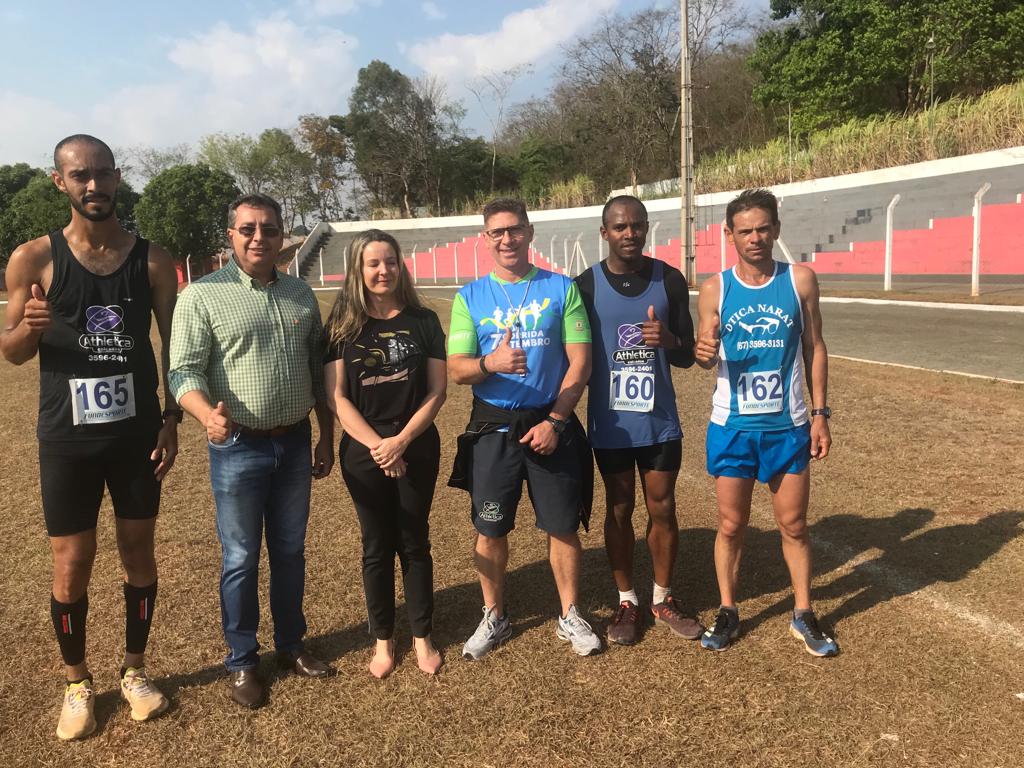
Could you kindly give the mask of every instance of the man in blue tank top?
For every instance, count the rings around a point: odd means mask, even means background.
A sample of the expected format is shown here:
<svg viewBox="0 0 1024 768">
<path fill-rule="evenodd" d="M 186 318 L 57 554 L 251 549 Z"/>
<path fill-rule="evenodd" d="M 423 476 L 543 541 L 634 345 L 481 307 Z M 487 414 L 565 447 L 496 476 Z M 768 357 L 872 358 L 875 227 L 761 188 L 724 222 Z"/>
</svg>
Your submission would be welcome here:
<svg viewBox="0 0 1024 768">
<path fill-rule="evenodd" d="M 766 189 L 745 190 L 728 204 L 726 214 L 726 236 L 739 258 L 736 266 L 703 282 L 699 296 L 699 330 L 695 353 L 698 364 L 705 368 L 718 367 L 718 379 L 707 437 L 707 471 L 714 477 L 720 515 L 714 555 L 722 603 L 714 624 L 700 639 L 704 648 L 723 651 L 739 634 L 739 618 L 735 595 L 744 533 L 749 520 L 754 482 L 768 483 L 794 593 L 794 609 L 790 630 L 813 656 L 835 656 L 839 651 L 836 641 L 820 628 L 810 603 L 811 550 L 807 525 L 810 459 L 825 459 L 831 446 L 827 400 L 828 359 L 822 329 L 816 273 L 806 267 L 775 262 L 772 249 L 780 233 L 777 198 Z M 805 404 L 804 377 L 811 397 L 810 423 Z"/>
<path fill-rule="evenodd" d="M 449 337 L 449 370 L 456 383 L 473 385 L 474 403 L 469 425 L 459 440 L 459 450 L 449 485 L 470 491 L 472 520 L 477 532 L 474 555 L 484 599 L 482 621 L 462 649 L 464 658 L 479 659 L 512 636 L 511 624 L 505 609 L 504 577 L 508 559 L 508 535 L 513 528 L 524 479 L 536 513 L 536 525 L 548 535 L 549 558 L 562 606 L 556 634 L 583 657 L 600 651 L 600 640 L 577 609 L 582 550 L 577 532 L 581 518 L 586 522 L 592 490 L 592 467 L 589 446 L 573 411 L 591 372 L 590 328 L 576 285 L 568 278 L 534 266 L 528 261 L 533 229 L 522 201 L 498 198 L 484 207 L 485 238 L 496 264 L 492 273 L 463 287 L 454 300 Z"/>
<path fill-rule="evenodd" d="M 123 228 L 114 212 L 120 174 L 108 145 L 94 137 L 78 133 L 61 141 L 54 150 L 53 183 L 68 197 L 72 210 L 69 225 L 17 247 L 6 271 L 9 298 L 0 345 L 5 359 L 19 365 L 40 356 L 40 405 L 38 428 L 42 506 L 53 557 L 53 580 L 50 611 L 67 679 L 57 736 L 62 739 L 82 739 L 94 731 L 92 677 L 86 661 L 87 594 L 97 545 L 96 527 L 104 488 L 110 495 L 116 520 L 116 537 L 124 572 L 126 646 L 120 686 L 134 720 L 148 720 L 166 711 L 169 702 L 145 674 L 144 659 L 157 589 L 154 535 L 162 479 L 174 463 L 181 412 L 165 385 L 165 409 L 161 417 L 156 366 L 150 341 L 150 320 L 155 316 L 162 341 L 160 359 L 166 383 L 171 322 L 177 293 L 177 277 L 171 255 Z"/>
<path fill-rule="evenodd" d="M 637 643 L 642 625 L 637 594 L 633 586 L 635 468 L 639 469 L 649 520 L 646 537 L 654 569 L 651 608 L 654 619 L 684 639 L 697 640 L 704 628 L 678 607 L 671 593 L 671 579 L 679 543 L 675 504 L 675 488 L 682 455 L 682 439 L 670 366 L 687 368 L 693 365 L 693 327 L 688 305 L 689 295 L 686 280 L 677 269 L 642 254 L 649 226 L 647 211 L 640 199 L 626 195 L 610 198 L 602 213 L 601 236 L 609 245 L 609 257 L 575 279 L 589 316 L 593 337 L 593 368 L 589 384 L 588 434 L 606 490 L 605 546 L 618 592 L 617 608 L 607 632 L 608 642 L 624 645 Z"/>
</svg>

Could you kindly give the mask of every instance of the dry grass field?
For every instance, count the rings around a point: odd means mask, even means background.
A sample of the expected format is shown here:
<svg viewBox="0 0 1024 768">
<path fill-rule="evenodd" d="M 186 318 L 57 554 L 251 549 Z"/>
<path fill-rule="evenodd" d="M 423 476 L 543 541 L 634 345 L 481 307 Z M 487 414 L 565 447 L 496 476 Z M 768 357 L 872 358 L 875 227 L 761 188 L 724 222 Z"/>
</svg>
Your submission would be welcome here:
<svg viewBox="0 0 1024 768">
<path fill-rule="evenodd" d="M 203 433 L 186 418 L 178 463 L 165 483 L 158 535 L 160 588 L 147 668 L 173 700 L 171 712 L 152 723 L 134 724 L 117 694 L 116 674 L 123 642 L 123 601 L 109 505 L 101 512 L 100 548 L 90 592 L 89 651 L 97 692 L 98 733 L 82 743 L 60 744 L 53 734 L 59 709 L 62 670 L 48 612 L 50 560 L 38 493 L 35 424 L 38 373 L 35 361 L 20 368 L 0 364 L 0 548 L 0 766 L 157 766 L 920 766 L 1020 767 L 1024 724 L 1024 388 L 834 360 L 831 368 L 834 456 L 814 468 L 811 519 L 816 561 L 814 595 L 819 615 L 834 629 L 844 652 L 835 659 L 813 659 L 788 635 L 789 585 L 765 492 L 758 491 L 742 570 L 740 642 L 717 655 L 653 627 L 636 647 L 614 647 L 593 658 L 576 658 L 554 634 L 558 604 L 541 537 L 524 508 L 512 544 L 508 593 L 515 634 L 509 644 L 481 662 L 462 661 L 458 652 L 480 617 L 480 596 L 470 555 L 473 537 L 466 495 L 439 484 L 432 515 L 437 597 L 435 636 L 447 661 L 437 679 L 427 679 L 416 667 L 404 619 L 397 634 L 402 663 L 384 683 L 370 678 L 356 517 L 338 472 L 315 485 L 307 551 L 308 646 L 337 667 L 338 676 L 319 683 L 276 674 L 268 648 L 262 669 L 272 680 L 270 704 L 257 712 L 243 711 L 226 698 L 217 588 L 219 560 Z M 711 374 L 696 369 L 675 374 L 687 440 L 677 495 L 682 542 L 674 592 L 709 622 L 718 604 L 712 562 L 715 508 L 711 482 L 703 470 L 704 427 L 710 408 Z M 593 529 L 586 535 L 581 605 L 602 634 L 616 596 L 602 547 L 603 489 L 597 489 Z M 469 410 L 468 389 L 453 385 L 439 419 L 445 469 Z M 638 586 L 644 601 L 651 595 L 646 547 L 637 540 Z M 272 629 L 264 591 L 261 642 L 271 644 Z M 639 507 L 634 526 L 642 534 L 646 515 Z M 448 302 L 434 302 L 444 319 Z"/>
</svg>

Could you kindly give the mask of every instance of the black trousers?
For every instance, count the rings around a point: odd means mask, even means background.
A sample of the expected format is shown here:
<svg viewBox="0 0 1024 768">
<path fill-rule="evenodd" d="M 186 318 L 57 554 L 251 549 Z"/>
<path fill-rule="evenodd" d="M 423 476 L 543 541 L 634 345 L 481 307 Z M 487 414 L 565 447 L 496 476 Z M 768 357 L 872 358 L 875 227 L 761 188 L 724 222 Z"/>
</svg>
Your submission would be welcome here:
<svg viewBox="0 0 1024 768">
<path fill-rule="evenodd" d="M 340 442 L 340 460 L 342 475 L 353 499 L 361 529 L 363 552 L 362 567 L 370 633 L 378 639 L 390 639 L 394 633 L 395 613 L 394 561 L 396 554 L 400 560 L 409 622 L 414 636 L 425 637 L 432 632 L 433 596 L 433 573 L 428 520 L 439 468 L 440 440 L 436 428 L 432 425 L 410 444 L 404 456 L 408 466 L 406 475 L 397 479 L 387 477 L 371 457 L 367 448 L 347 435 Z"/>
</svg>

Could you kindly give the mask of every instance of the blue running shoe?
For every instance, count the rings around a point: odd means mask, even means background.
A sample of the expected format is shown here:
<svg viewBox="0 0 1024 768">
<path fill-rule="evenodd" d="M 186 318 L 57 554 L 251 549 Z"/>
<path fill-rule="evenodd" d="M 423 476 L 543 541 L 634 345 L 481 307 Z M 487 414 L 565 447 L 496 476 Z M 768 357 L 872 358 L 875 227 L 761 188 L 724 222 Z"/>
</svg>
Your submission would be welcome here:
<svg viewBox="0 0 1024 768">
<path fill-rule="evenodd" d="M 723 651 L 739 636 L 739 619 L 738 610 L 734 608 L 727 608 L 723 606 L 719 610 L 712 627 L 706 630 L 700 637 L 702 648 L 717 651 Z"/>
<path fill-rule="evenodd" d="M 834 639 L 822 631 L 819 626 L 813 610 L 807 610 L 794 615 L 790 627 L 791 634 L 796 638 L 803 641 L 806 651 L 812 655 L 818 657 L 828 657 L 837 655 L 839 651 L 838 645 Z"/>
</svg>

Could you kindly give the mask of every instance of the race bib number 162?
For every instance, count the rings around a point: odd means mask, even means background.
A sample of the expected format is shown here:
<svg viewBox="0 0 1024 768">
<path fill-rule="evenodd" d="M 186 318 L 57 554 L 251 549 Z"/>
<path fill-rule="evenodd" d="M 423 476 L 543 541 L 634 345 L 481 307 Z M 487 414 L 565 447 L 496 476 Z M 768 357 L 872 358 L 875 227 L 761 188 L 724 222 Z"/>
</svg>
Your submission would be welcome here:
<svg viewBox="0 0 1024 768">
<path fill-rule="evenodd" d="M 82 425 L 115 422 L 134 417 L 136 413 L 132 372 L 104 378 L 71 379 L 69 383 L 71 390 L 74 425 Z"/>
<path fill-rule="evenodd" d="M 783 411 L 783 389 L 781 372 L 777 371 L 749 372 L 743 373 L 738 377 L 736 394 L 739 414 L 747 414 L 776 413 Z"/>
</svg>

